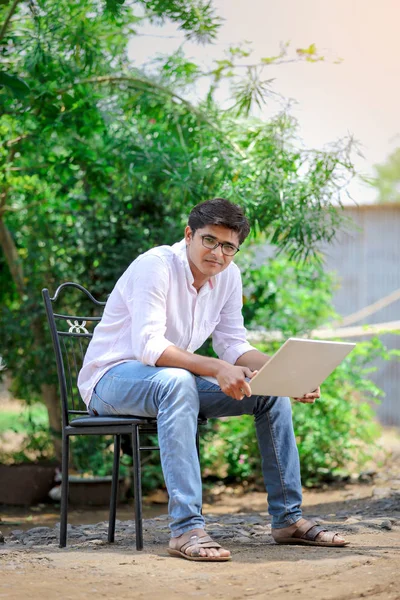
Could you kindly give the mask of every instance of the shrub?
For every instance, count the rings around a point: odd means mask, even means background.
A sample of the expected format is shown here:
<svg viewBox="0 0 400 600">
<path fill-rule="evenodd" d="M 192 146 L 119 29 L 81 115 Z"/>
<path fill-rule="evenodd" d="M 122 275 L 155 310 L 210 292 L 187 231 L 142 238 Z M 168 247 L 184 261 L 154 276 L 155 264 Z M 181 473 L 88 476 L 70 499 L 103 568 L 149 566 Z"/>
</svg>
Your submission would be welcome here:
<svg viewBox="0 0 400 600">
<path fill-rule="evenodd" d="M 22 437 L 18 449 L 13 451 L 4 449 L 3 444 L 0 445 L 0 462 L 4 464 L 17 464 L 29 462 L 35 462 L 52 460 L 54 457 L 47 412 L 44 406 L 40 404 L 33 404 L 23 408 L 25 409 L 18 415 L 13 411 L 2 410 L 0 417 L 0 442 L 3 434 L 7 432 L 12 432 Z"/>
<path fill-rule="evenodd" d="M 347 468 L 361 468 L 375 453 L 374 442 L 379 435 L 379 427 L 374 418 L 372 403 L 379 401 L 383 393 L 368 376 L 376 368 L 370 365 L 378 358 L 389 361 L 399 355 L 398 351 L 389 351 L 377 337 L 367 341 L 359 342 L 354 350 L 323 384 L 321 400 L 312 405 L 294 403 L 293 410 L 294 427 L 300 456 L 302 480 L 305 485 L 314 485 Z M 336 284 L 332 274 L 325 273 L 320 261 L 312 261 L 299 265 L 282 256 L 270 260 L 261 267 L 254 267 L 254 258 L 247 254 L 242 262 L 249 261 L 246 268 L 242 268 L 244 287 L 244 313 L 246 325 L 255 328 L 264 327 L 268 329 L 281 332 L 284 338 L 306 334 L 336 315 L 332 305 L 332 291 Z M 252 416 L 246 416 L 239 419 L 213 420 L 202 438 L 202 465 L 205 475 L 234 478 L 238 481 L 249 479 L 261 482 L 261 466 Z M 275 342 L 257 346 L 268 354 L 272 354 L 281 343 Z"/>
<path fill-rule="evenodd" d="M 322 398 L 312 405 L 293 403 L 293 421 L 300 458 L 302 481 L 305 486 L 318 484 L 350 466 L 360 468 L 373 456 L 376 449 L 374 443 L 378 436 L 380 429 L 374 418 L 374 412 L 371 406 L 371 400 L 377 403 L 384 393 L 367 377 L 371 371 L 370 362 L 378 357 L 388 360 L 392 357 L 393 351 L 388 351 L 379 339 L 375 338 L 370 341 L 359 342 L 353 351 L 325 382 L 322 388 Z M 202 440 L 202 465 L 205 475 L 233 478 L 238 481 L 249 479 L 256 482 L 262 483 L 261 466 L 253 419 L 250 415 L 245 417 L 211 421 Z"/>
</svg>

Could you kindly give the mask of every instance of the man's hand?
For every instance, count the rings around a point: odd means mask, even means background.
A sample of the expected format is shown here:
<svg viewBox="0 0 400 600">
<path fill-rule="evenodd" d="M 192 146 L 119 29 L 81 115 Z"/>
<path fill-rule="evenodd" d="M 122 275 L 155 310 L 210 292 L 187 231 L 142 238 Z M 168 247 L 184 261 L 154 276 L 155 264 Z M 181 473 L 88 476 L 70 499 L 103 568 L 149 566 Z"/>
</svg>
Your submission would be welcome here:
<svg viewBox="0 0 400 600">
<path fill-rule="evenodd" d="M 320 398 L 320 387 L 317 388 L 317 389 L 312 392 L 305 395 L 301 398 L 295 398 L 293 399 L 297 402 L 306 403 L 314 403 L 316 399 Z"/>
<path fill-rule="evenodd" d="M 252 371 L 247 367 L 229 365 L 227 362 L 217 371 L 216 378 L 221 389 L 225 394 L 237 400 L 242 400 L 245 396 L 249 397 L 252 395 L 250 386 L 246 379 L 247 378 L 252 378 L 258 371 Z"/>
</svg>

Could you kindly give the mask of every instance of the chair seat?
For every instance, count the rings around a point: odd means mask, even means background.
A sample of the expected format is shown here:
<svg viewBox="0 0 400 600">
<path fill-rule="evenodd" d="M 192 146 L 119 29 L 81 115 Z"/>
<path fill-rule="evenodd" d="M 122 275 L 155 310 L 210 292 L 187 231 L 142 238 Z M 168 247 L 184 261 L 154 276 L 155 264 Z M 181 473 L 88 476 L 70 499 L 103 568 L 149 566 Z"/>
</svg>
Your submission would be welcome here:
<svg viewBox="0 0 400 600">
<path fill-rule="evenodd" d="M 92 416 L 88 415 L 70 420 L 69 427 L 84 427 L 122 425 L 130 425 L 141 424 L 145 426 L 150 426 L 156 428 L 157 424 L 157 420 L 152 418 L 135 416 Z M 203 425 L 207 423 L 207 419 L 199 417 L 198 422 Z"/>
<path fill-rule="evenodd" d="M 147 417 L 125 416 L 92 416 L 89 415 L 73 419 L 69 423 L 69 427 L 100 427 L 110 425 L 110 426 L 121 425 L 131 425 L 142 424 L 146 426 L 154 426 L 155 429 L 157 424 L 156 419 L 146 418 Z"/>
</svg>

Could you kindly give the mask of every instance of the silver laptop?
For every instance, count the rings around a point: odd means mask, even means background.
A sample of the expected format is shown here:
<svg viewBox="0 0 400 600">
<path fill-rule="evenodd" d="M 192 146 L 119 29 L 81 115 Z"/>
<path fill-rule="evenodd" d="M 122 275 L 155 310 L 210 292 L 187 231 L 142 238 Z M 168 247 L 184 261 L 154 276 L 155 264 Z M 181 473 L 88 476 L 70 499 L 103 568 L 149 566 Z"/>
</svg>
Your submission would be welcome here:
<svg viewBox="0 0 400 600">
<path fill-rule="evenodd" d="M 281 396 L 288 396 L 294 398 L 299 398 L 315 390 L 333 371 L 351 351 L 355 347 L 356 343 L 350 343 L 293 338 L 289 338 L 264 366 L 260 370 L 249 383 L 252 393 L 256 395 Z"/>
</svg>

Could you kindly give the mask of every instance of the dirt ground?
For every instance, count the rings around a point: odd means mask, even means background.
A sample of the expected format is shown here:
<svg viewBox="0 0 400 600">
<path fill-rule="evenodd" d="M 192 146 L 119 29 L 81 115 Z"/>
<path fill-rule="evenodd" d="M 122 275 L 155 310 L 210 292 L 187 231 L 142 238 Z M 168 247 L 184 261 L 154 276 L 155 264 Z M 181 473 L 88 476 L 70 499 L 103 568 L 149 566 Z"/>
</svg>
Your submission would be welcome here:
<svg viewBox="0 0 400 600">
<path fill-rule="evenodd" d="M 234 554 L 230 563 L 196 563 L 170 557 L 166 553 L 166 538 L 161 540 L 145 529 L 145 547 L 143 552 L 135 551 L 134 540 L 128 546 L 117 542 L 112 546 L 99 539 L 77 544 L 72 539 L 66 549 L 59 549 L 56 545 L 27 547 L 7 543 L 9 530 L 0 525 L 6 535 L 6 543 L 0 545 L 0 598 L 41 600 L 49 598 L 81 600 L 92 596 L 112 598 L 171 600 L 196 597 L 240 600 L 246 598 L 346 600 L 362 598 L 379 599 L 400 599 L 400 436 L 395 432 L 385 439 L 392 451 L 391 458 L 371 481 L 352 483 L 321 490 L 305 491 L 303 507 L 306 515 L 322 516 L 322 522 L 346 535 L 352 544 L 344 548 L 327 548 L 275 545 L 270 538 L 261 542 L 247 543 L 243 537 L 225 544 Z M 205 504 L 204 512 L 222 520 L 228 515 L 242 515 L 244 519 L 251 515 L 266 515 L 265 494 L 253 493 L 242 495 L 223 493 L 211 504 Z M 70 515 L 72 521 L 96 523 L 100 517 L 107 518 L 98 511 L 84 514 L 76 511 Z M 44 522 L 51 526 L 56 516 L 53 512 L 36 516 L 30 527 Z M 132 518 L 125 508 L 117 514 L 119 519 Z M 165 513 L 165 506 L 153 508 L 153 512 Z M 18 517 L 10 512 L 2 522 Z"/>
</svg>

